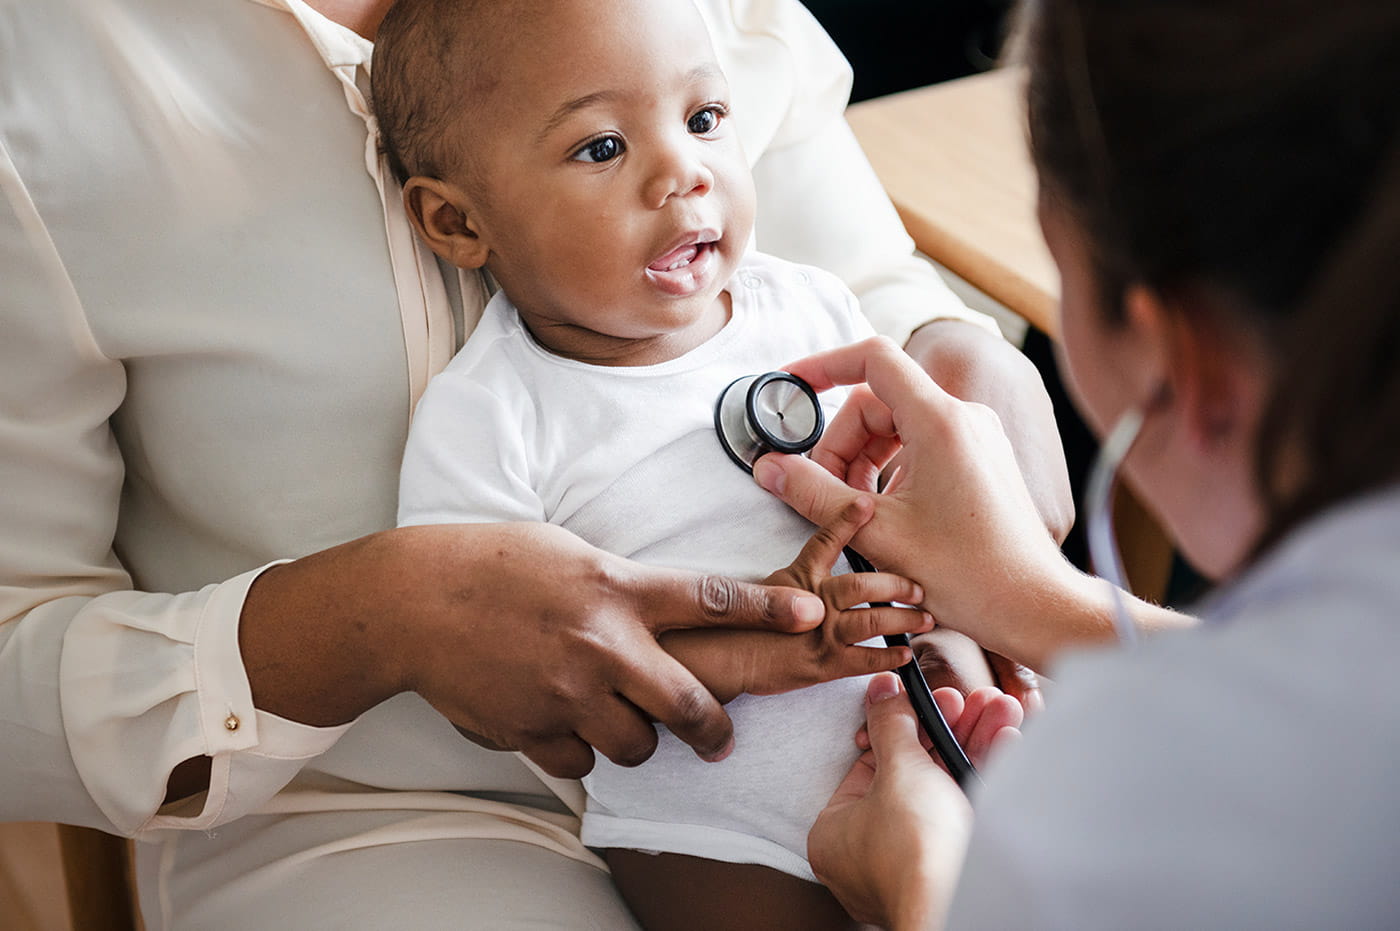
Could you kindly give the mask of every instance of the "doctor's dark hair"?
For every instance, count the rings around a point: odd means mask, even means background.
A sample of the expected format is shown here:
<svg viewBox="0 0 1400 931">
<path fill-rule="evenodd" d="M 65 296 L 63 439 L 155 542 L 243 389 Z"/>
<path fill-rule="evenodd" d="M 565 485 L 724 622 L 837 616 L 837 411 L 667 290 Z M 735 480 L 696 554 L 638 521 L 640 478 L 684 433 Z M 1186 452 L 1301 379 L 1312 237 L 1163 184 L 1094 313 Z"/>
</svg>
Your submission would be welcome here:
<svg viewBox="0 0 1400 931">
<path fill-rule="evenodd" d="M 1400 44 L 1400 3 L 1393 0 L 1029 0 L 1022 12 L 1021 52 L 1030 68 L 1028 102 L 1031 146 L 1043 193 L 1084 232 L 1104 315 L 1121 320 L 1124 290 L 1139 283 L 1165 297 L 1178 312 L 1202 314 L 1226 304 L 1234 320 L 1259 337 L 1271 357 L 1273 385 L 1258 437 L 1256 471 L 1267 511 L 1261 551 L 1298 523 L 1330 505 L 1400 478 Z M 1225 302 L 1191 301 L 1200 294 L 1225 295 Z"/>
</svg>

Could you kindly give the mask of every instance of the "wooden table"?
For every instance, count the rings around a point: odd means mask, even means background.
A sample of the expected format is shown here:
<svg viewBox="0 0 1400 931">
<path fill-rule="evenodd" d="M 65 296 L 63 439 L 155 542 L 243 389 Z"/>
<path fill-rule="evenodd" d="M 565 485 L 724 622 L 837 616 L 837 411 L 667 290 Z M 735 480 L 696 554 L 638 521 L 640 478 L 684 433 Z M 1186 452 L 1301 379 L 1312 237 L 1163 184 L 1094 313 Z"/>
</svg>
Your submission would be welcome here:
<svg viewBox="0 0 1400 931">
<path fill-rule="evenodd" d="M 848 119 L 919 250 L 1052 336 L 1057 333 L 1058 275 L 1042 239 L 1034 212 L 1036 185 L 1026 146 L 1022 98 L 1024 70 L 1012 67 L 855 104 L 847 109 Z"/>
</svg>

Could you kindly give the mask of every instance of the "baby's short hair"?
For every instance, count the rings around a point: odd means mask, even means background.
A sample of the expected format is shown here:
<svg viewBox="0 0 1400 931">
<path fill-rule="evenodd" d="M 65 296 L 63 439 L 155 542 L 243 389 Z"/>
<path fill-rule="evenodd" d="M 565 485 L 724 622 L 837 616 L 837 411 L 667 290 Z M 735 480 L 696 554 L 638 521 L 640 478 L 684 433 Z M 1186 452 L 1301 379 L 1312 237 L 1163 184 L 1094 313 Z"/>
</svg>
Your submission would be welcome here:
<svg viewBox="0 0 1400 931">
<path fill-rule="evenodd" d="M 400 184 L 416 174 L 440 178 L 464 165 L 460 149 L 466 135 L 455 131 L 465 123 L 470 112 L 496 84 L 488 62 L 494 38 L 499 39 L 519 4 L 497 0 L 395 0 L 379 28 L 372 62 L 371 95 L 380 133 L 380 147 Z"/>
</svg>

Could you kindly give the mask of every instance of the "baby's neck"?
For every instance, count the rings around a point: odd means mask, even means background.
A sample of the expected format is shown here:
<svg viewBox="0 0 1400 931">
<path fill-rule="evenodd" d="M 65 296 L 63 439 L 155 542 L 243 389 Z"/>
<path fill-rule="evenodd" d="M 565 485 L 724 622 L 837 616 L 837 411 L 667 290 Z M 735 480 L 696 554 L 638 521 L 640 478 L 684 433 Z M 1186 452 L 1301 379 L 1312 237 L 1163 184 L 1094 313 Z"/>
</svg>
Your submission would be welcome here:
<svg viewBox="0 0 1400 931">
<path fill-rule="evenodd" d="M 516 307 L 522 322 L 537 344 L 554 355 L 596 366 L 633 367 L 656 365 L 676 359 L 702 345 L 721 331 L 730 319 L 732 308 L 730 295 L 727 290 L 720 293 L 706 312 L 683 328 L 641 337 L 624 337 L 608 334 L 569 322 L 551 318 Z"/>
</svg>

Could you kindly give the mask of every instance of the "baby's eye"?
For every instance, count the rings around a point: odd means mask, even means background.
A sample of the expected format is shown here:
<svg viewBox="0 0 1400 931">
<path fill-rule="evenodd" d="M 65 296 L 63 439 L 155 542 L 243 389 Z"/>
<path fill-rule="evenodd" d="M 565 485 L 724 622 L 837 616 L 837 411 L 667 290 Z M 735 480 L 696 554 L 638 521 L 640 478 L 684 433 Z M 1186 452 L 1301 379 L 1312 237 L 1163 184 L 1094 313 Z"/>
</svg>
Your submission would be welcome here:
<svg viewBox="0 0 1400 931">
<path fill-rule="evenodd" d="M 688 129 L 692 134 L 702 135 L 714 132 L 718 127 L 724 114 L 722 108 L 715 106 L 710 106 L 693 114 L 687 122 Z"/>
<path fill-rule="evenodd" d="M 574 160 L 597 163 L 607 162 L 620 156 L 625 149 L 621 139 L 615 136 L 603 136 L 588 142 L 570 157 Z"/>
</svg>

